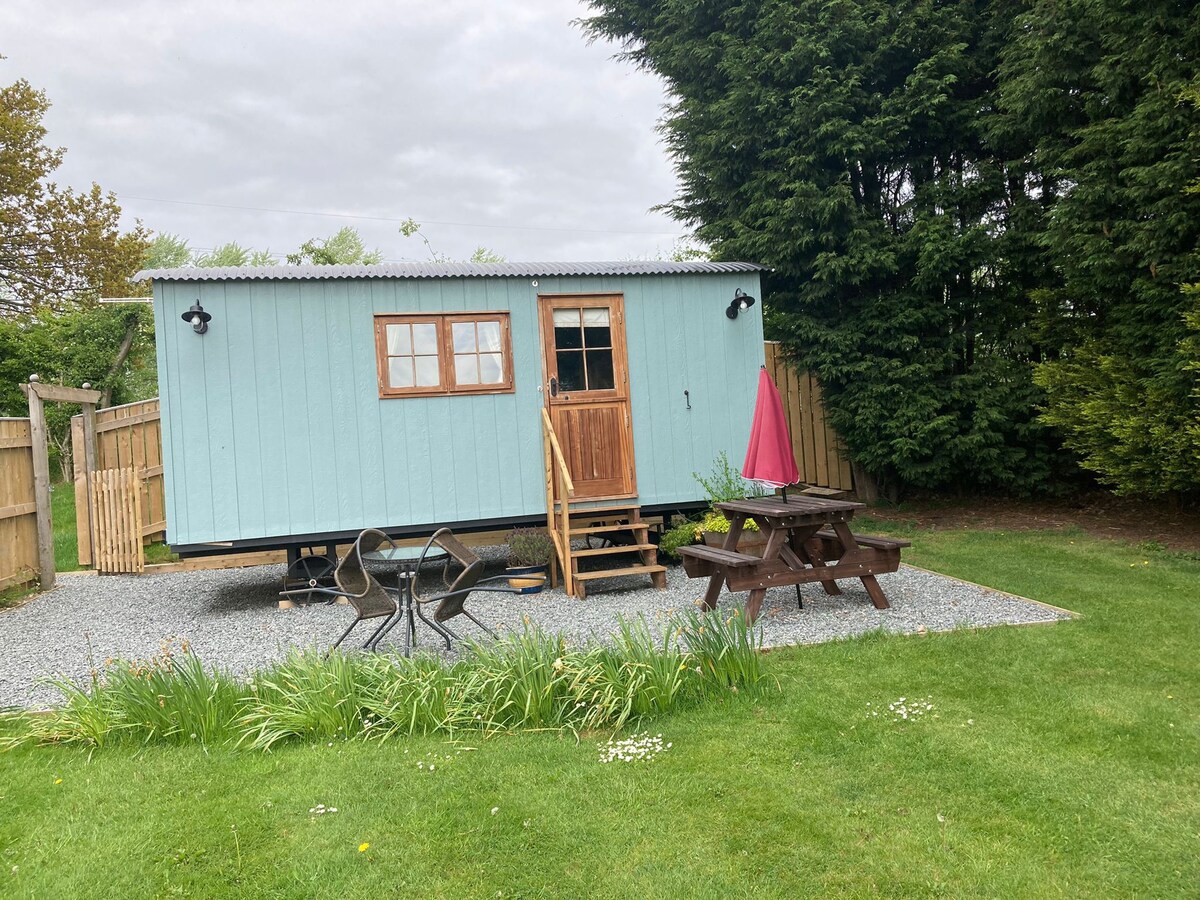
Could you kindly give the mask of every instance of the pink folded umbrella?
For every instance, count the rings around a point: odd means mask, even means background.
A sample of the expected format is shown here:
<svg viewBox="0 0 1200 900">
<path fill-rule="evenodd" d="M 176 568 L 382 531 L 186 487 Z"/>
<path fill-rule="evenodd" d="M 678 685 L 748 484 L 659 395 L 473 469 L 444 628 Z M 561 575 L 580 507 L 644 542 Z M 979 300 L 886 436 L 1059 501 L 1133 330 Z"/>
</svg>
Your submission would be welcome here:
<svg viewBox="0 0 1200 900">
<path fill-rule="evenodd" d="M 760 370 L 760 377 L 756 404 L 747 453 L 742 473 L 745 478 L 774 487 L 784 487 L 786 496 L 786 486 L 800 481 L 780 394 L 764 366 Z"/>
</svg>

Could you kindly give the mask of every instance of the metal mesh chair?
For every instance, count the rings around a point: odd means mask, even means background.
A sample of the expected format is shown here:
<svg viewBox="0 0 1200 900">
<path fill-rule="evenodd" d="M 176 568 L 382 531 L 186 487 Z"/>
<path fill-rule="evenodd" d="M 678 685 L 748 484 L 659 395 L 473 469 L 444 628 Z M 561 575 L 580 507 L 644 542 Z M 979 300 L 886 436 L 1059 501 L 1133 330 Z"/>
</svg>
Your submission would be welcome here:
<svg viewBox="0 0 1200 900">
<path fill-rule="evenodd" d="M 431 594 L 421 594 L 414 588 L 414 603 L 417 615 L 446 641 L 446 648 L 450 649 L 451 639 L 460 639 L 445 623 L 459 616 L 464 616 L 480 629 L 494 638 L 496 634 L 469 611 L 464 605 L 471 594 L 477 592 L 521 593 L 521 589 L 496 584 L 507 581 L 507 576 L 502 575 L 483 579 L 484 562 L 458 539 L 449 528 L 441 528 L 427 542 L 421 556 L 422 561 L 432 546 L 440 546 L 448 555 L 441 577 L 447 590 Z M 462 566 L 462 571 L 451 580 L 451 568 L 455 565 Z M 423 608 L 435 604 L 432 619 L 424 613 Z M 525 578 L 539 576 L 521 576 Z"/>
<path fill-rule="evenodd" d="M 373 528 L 362 531 L 346 555 L 339 563 L 334 572 L 335 588 L 322 587 L 312 583 L 305 588 L 280 592 L 280 596 L 323 594 L 333 599 L 345 598 L 357 612 L 356 617 L 330 648 L 330 652 L 338 647 L 358 623 L 366 619 L 384 617 L 383 621 L 362 646 L 372 650 L 394 620 L 398 620 L 401 607 L 398 593 L 386 589 L 364 566 L 362 556 L 378 549 L 385 544 L 395 548 L 395 543 L 382 532 Z"/>
</svg>

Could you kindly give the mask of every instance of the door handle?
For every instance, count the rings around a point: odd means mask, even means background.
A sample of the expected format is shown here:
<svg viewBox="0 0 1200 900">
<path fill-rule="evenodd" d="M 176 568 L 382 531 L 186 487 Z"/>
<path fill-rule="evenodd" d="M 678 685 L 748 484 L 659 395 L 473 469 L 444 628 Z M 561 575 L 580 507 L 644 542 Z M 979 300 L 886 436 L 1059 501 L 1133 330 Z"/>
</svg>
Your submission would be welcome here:
<svg viewBox="0 0 1200 900">
<path fill-rule="evenodd" d="M 551 397 L 557 397 L 559 390 L 559 385 L 556 377 L 551 377 L 549 381 L 549 391 Z"/>
</svg>

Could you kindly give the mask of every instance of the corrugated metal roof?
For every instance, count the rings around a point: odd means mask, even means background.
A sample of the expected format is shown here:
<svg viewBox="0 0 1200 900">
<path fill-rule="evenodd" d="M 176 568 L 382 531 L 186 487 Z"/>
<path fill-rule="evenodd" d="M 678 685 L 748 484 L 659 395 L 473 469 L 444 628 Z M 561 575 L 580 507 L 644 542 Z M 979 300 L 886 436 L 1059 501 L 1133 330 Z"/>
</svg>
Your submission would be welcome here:
<svg viewBox="0 0 1200 900">
<path fill-rule="evenodd" d="M 510 262 L 481 264 L 420 262 L 367 265 L 231 267 L 151 269 L 140 271 L 133 280 L 187 281 L 331 279 L 537 277 L 661 275 L 668 274 L 717 274 L 761 271 L 766 268 L 755 263 L 695 261 L 681 262 L 658 261 L 651 262 Z"/>
</svg>

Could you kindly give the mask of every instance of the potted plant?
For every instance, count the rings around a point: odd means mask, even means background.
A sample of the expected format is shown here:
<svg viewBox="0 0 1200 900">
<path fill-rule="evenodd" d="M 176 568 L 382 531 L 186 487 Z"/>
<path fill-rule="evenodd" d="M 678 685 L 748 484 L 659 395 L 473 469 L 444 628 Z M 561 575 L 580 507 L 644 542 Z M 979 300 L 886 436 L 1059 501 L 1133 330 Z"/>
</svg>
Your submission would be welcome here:
<svg viewBox="0 0 1200 900">
<path fill-rule="evenodd" d="M 730 523 L 723 513 L 716 509 L 716 504 L 749 497 L 761 497 L 766 493 L 759 484 L 745 479 L 730 463 L 726 454 L 722 452 L 716 457 L 712 473 L 706 477 L 696 473 L 692 475 L 704 489 L 712 508 L 696 528 L 697 537 L 709 546 L 722 547 L 730 529 Z M 760 556 L 765 546 L 765 541 L 753 520 L 747 520 L 736 547 L 737 552 Z"/>
<path fill-rule="evenodd" d="M 518 528 L 510 532 L 507 536 L 509 586 L 520 589 L 521 594 L 537 593 L 543 590 L 551 556 L 554 551 L 553 542 L 545 530 L 534 528 Z"/>
<path fill-rule="evenodd" d="M 720 511 L 710 511 L 697 526 L 697 534 L 706 545 L 719 548 L 723 546 L 730 529 L 730 522 Z M 753 520 L 747 519 L 736 546 L 737 552 L 760 557 L 767 543 Z"/>
</svg>

